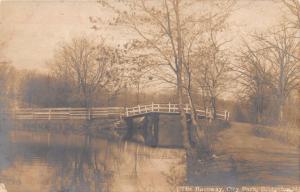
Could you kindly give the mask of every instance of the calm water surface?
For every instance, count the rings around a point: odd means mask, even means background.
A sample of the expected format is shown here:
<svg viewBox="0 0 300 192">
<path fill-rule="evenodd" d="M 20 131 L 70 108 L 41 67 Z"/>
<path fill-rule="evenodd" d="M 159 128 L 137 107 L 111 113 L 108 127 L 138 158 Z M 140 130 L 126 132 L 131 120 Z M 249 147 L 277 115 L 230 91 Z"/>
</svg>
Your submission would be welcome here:
<svg viewBox="0 0 300 192">
<path fill-rule="evenodd" d="M 295 147 L 266 138 L 258 138 L 248 133 L 246 129 L 236 127 L 223 132 L 217 148 L 223 153 L 218 153 L 216 158 L 207 162 L 198 160 L 194 161 L 186 161 L 186 155 L 183 150 L 174 148 L 153 148 L 134 143 L 119 141 L 110 141 L 91 134 L 59 133 L 24 130 L 0 130 L 0 182 L 5 184 L 9 192 L 101 192 L 161 192 L 176 191 L 176 185 L 182 185 L 184 181 L 188 181 L 191 185 L 222 185 L 226 186 L 245 185 L 299 185 L 299 151 Z M 236 136 L 245 135 L 243 140 L 231 139 L 238 131 L 243 132 Z M 253 140 L 257 145 L 264 146 L 271 144 L 269 148 L 256 148 L 253 144 Z M 168 143 L 169 132 L 162 140 Z"/>
<path fill-rule="evenodd" d="M 146 147 L 136 144 L 120 142 L 111 142 L 107 140 L 86 135 L 26 131 L 18 130 L 13 130 L 8 132 L 9 142 L 6 147 L 8 150 L 7 156 L 9 164 L 1 169 L 0 177 L 0 181 L 5 184 L 9 192 L 38 192 L 42 191 L 47 192 L 73 192 L 123 191 L 160 191 L 164 192 L 172 190 L 173 183 L 168 182 L 168 176 L 175 167 L 179 175 L 184 173 L 184 167 L 180 167 L 184 155 L 183 151 L 176 149 L 155 149 Z"/>
</svg>

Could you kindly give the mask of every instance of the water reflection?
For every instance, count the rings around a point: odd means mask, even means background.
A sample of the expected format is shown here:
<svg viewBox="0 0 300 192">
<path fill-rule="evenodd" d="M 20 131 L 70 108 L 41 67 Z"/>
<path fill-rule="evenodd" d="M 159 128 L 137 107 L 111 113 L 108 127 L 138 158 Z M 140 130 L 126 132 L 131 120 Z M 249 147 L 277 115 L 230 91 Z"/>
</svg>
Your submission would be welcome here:
<svg viewBox="0 0 300 192">
<path fill-rule="evenodd" d="M 98 137 L 92 134 L 58 133 L 43 131 L 14 130 L 7 132 L 6 139 L 0 140 L 0 146 L 8 151 L 7 161 L 12 163 L 0 167 L 0 182 L 4 182 L 9 192 L 38 192 L 42 191 L 49 192 L 156 192 L 176 191 L 176 185 L 223 185 L 227 186 L 244 185 L 294 185 L 299 184 L 299 150 L 295 147 L 277 143 L 281 148 L 250 148 L 247 142 L 234 146 L 230 140 L 224 140 L 218 148 L 221 152 L 216 153 L 216 157 L 208 161 L 204 161 L 197 159 L 186 159 L 184 150 L 179 149 L 155 148 L 147 147 L 143 145 L 115 140 L 109 140 Z M 276 141 L 269 140 L 263 140 L 262 147 L 265 142 Z M 1 138 L 6 134 L 2 132 Z M 261 141 L 253 136 L 256 140 Z"/>
<path fill-rule="evenodd" d="M 20 191 L 27 192 L 25 191 L 74 192 L 127 191 L 170 191 L 170 186 L 166 177 L 171 167 L 180 163 L 184 155 L 183 151 L 176 149 L 155 149 L 135 144 L 122 142 L 110 141 L 104 139 L 96 138 L 89 134 L 81 135 L 64 134 L 44 132 L 38 132 L 14 130 L 10 134 L 10 139 L 9 156 L 12 163 L 8 168 L 1 171 L 1 181 L 5 183 L 9 192 Z M 156 152 L 160 150 L 162 155 Z M 186 170 L 182 166 L 181 171 Z"/>
</svg>

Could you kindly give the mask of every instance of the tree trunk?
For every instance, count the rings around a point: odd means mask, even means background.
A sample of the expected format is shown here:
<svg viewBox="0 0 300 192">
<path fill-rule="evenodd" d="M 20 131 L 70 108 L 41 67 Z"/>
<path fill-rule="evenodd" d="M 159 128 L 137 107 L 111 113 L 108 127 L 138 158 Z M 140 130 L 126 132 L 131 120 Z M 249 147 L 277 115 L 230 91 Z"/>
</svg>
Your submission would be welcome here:
<svg viewBox="0 0 300 192">
<path fill-rule="evenodd" d="M 283 108 L 284 105 L 282 101 L 282 99 L 280 99 L 279 104 L 279 108 L 278 106 L 279 110 L 278 119 L 279 123 L 282 123 L 284 119 L 283 114 L 285 113 L 283 112 L 284 106 Z"/>
<path fill-rule="evenodd" d="M 183 90 L 184 92 L 183 85 L 183 78 L 182 80 L 183 74 L 183 47 L 181 33 L 181 25 L 179 13 L 179 1 L 175 0 L 174 5 L 175 13 L 176 17 L 177 45 L 177 57 L 175 60 L 175 62 L 177 70 L 177 92 L 178 100 L 180 115 L 180 121 L 182 129 L 182 133 L 183 143 L 184 148 L 189 151 L 190 149 L 189 137 L 189 133 L 188 129 L 187 122 L 186 114 L 183 107 Z"/>
<path fill-rule="evenodd" d="M 136 94 L 137 105 L 141 104 L 140 103 L 140 83 L 138 83 L 137 86 L 137 96 Z"/>
<path fill-rule="evenodd" d="M 191 95 L 190 90 L 188 90 L 188 96 L 189 104 L 191 107 L 191 122 L 190 133 L 191 139 L 194 144 L 198 143 L 201 139 L 203 139 L 202 135 L 201 134 L 201 138 L 198 134 L 199 129 L 200 131 L 200 127 L 197 121 L 198 118 L 197 115 L 196 109 L 194 105 L 193 99 Z"/>
<path fill-rule="evenodd" d="M 213 96 L 211 98 L 211 107 L 212 119 L 216 119 L 216 98 L 217 97 Z"/>
<path fill-rule="evenodd" d="M 198 127 L 197 118 L 197 114 L 194 104 L 190 91 L 189 89 L 188 91 L 188 96 L 189 104 L 191 107 L 191 116 L 192 124 Z"/>
<path fill-rule="evenodd" d="M 183 145 L 186 150 L 190 149 L 189 137 L 189 133 L 187 123 L 186 113 L 185 113 L 183 105 L 183 89 L 181 76 L 180 72 L 177 76 L 177 84 L 178 82 L 177 88 L 178 102 L 180 114 L 180 122 L 182 130 Z"/>
</svg>

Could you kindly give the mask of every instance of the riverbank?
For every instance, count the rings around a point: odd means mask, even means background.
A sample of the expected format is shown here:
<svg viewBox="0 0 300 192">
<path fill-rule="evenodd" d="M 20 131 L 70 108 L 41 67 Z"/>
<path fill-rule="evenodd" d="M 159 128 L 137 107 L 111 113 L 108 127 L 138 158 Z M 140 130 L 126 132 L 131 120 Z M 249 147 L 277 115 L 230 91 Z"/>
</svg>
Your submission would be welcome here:
<svg viewBox="0 0 300 192">
<path fill-rule="evenodd" d="M 10 141 L 9 138 L 10 130 L 12 129 L 12 125 L 10 121 L 8 121 L 4 118 L 3 117 L 2 119 L 0 115 L 0 171 L 1 170 L 5 168 L 10 165 L 9 152 L 9 145 Z M 0 182 L 1 184 L 1 179 Z"/>
<path fill-rule="evenodd" d="M 300 183 L 299 177 L 300 157 L 299 147 L 287 142 L 283 142 L 274 138 L 257 136 L 253 130 L 253 125 L 245 123 L 240 123 L 232 122 L 230 128 L 222 130 L 213 141 L 214 145 L 215 158 L 206 162 L 202 161 L 190 162 L 188 167 L 189 172 L 188 179 L 192 185 L 214 185 L 237 186 L 278 185 L 299 185 Z"/>
</svg>

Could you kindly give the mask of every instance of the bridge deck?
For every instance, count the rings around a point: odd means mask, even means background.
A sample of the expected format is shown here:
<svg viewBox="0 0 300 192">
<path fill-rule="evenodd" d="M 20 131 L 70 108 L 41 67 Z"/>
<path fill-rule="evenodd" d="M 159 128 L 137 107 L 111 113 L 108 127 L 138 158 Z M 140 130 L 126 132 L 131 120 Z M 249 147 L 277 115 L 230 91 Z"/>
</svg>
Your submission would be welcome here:
<svg viewBox="0 0 300 192">
<path fill-rule="evenodd" d="M 104 118 L 115 117 L 134 117 L 141 116 L 148 113 L 172 114 L 179 114 L 179 108 L 178 104 L 172 104 L 157 104 L 143 105 L 139 105 L 135 107 L 112 107 L 90 108 L 20 108 L 15 110 L 14 113 L 15 119 L 20 120 L 87 120 Z M 212 114 L 207 110 L 203 110 L 197 109 L 196 112 L 199 117 L 210 118 Z M 222 112 L 217 112 L 217 118 L 221 119 L 228 120 L 229 116 L 229 112 L 224 111 Z M 187 105 L 185 105 L 184 109 L 187 114 L 191 114 L 191 108 Z"/>
</svg>

